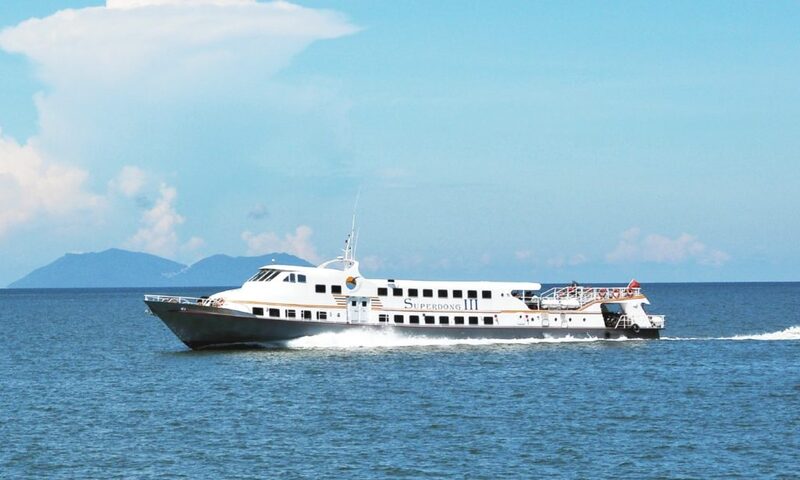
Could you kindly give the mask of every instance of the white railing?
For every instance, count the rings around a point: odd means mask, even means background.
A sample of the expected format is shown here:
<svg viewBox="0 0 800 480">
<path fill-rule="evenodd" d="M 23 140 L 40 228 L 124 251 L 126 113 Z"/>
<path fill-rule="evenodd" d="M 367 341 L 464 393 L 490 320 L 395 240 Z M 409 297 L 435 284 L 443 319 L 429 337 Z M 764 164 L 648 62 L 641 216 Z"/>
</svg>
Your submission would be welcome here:
<svg viewBox="0 0 800 480">
<path fill-rule="evenodd" d="M 552 306 L 556 306 L 560 308 L 579 308 L 593 301 L 611 299 L 624 299 L 636 296 L 641 295 L 641 288 L 611 287 L 595 287 L 573 286 L 567 286 L 565 287 L 555 287 L 543 293 L 540 297 L 540 301 L 544 307 Z"/>
<path fill-rule="evenodd" d="M 214 306 L 214 307 L 222 305 L 222 299 L 214 299 L 193 297 L 162 295 L 145 295 L 145 301 L 182 304 L 187 304 L 207 306 Z"/>
</svg>

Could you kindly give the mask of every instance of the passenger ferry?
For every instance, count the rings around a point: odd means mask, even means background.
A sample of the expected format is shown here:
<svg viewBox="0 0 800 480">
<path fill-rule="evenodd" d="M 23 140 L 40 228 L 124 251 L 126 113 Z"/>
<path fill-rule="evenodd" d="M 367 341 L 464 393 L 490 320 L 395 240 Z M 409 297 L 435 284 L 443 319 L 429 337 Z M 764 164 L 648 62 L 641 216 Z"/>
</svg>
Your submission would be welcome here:
<svg viewBox="0 0 800 480">
<path fill-rule="evenodd" d="M 314 267 L 268 265 L 261 268 L 239 288 L 220 292 L 204 298 L 157 295 L 145 295 L 145 302 L 153 314 L 159 317 L 184 344 L 193 349 L 266 344 L 312 335 L 356 329 L 380 332 L 387 330 L 405 335 L 463 339 L 584 338 L 658 338 L 665 324 L 664 316 L 646 314 L 644 306 L 650 304 L 635 279 L 626 286 L 590 287 L 574 284 L 552 288 L 542 293 L 540 283 L 472 281 L 426 281 L 391 279 L 370 279 L 362 276 L 355 258 L 352 231 L 344 245 L 343 255 Z"/>
</svg>

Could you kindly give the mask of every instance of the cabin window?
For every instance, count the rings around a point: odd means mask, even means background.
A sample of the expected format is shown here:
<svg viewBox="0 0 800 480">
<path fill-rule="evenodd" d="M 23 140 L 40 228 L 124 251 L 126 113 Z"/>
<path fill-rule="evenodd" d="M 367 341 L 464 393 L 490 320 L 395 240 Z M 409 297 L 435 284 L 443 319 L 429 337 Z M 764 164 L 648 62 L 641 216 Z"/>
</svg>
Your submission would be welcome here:
<svg viewBox="0 0 800 480">
<path fill-rule="evenodd" d="M 379 322 L 385 323 L 388 322 L 388 318 L 389 318 L 388 314 L 380 314 L 379 317 Z"/>
<path fill-rule="evenodd" d="M 304 309 L 301 313 L 301 318 L 304 319 L 309 320 L 312 318 L 311 311 L 305 310 Z"/>
<path fill-rule="evenodd" d="M 270 269 L 266 269 L 260 271 L 253 276 L 249 281 L 269 281 L 276 277 L 280 272 L 280 271 Z"/>
<path fill-rule="evenodd" d="M 323 311 L 318 311 L 316 314 L 317 321 L 318 320 L 327 320 L 327 312 Z"/>
<path fill-rule="evenodd" d="M 401 297 L 403 294 L 403 289 L 401 288 L 393 288 L 393 296 L 396 297 Z"/>
<path fill-rule="evenodd" d="M 352 300 L 351 302 L 351 306 L 355 307 L 356 305 L 357 307 L 357 302 L 356 300 Z"/>
<path fill-rule="evenodd" d="M 477 291 L 473 290 L 468 290 L 467 295 L 468 293 L 468 298 L 473 299 L 477 299 Z"/>
<path fill-rule="evenodd" d="M 366 307 L 367 305 L 367 301 L 362 301 L 361 304 L 362 302 L 362 307 Z"/>
<path fill-rule="evenodd" d="M 420 320 L 418 315 L 410 315 L 409 319 L 409 323 L 414 324 L 419 324 L 419 320 Z"/>
<path fill-rule="evenodd" d="M 252 310 L 253 315 L 263 316 L 264 315 L 264 311 L 263 307 L 253 307 Z"/>
<path fill-rule="evenodd" d="M 279 309 L 275 308 L 270 308 L 269 311 L 269 316 L 275 318 L 276 318 L 280 317 L 280 313 Z"/>
<path fill-rule="evenodd" d="M 486 325 L 491 325 L 495 322 L 493 322 L 493 317 L 488 316 L 484 316 L 486 317 L 483 317 L 483 323 Z"/>
<path fill-rule="evenodd" d="M 297 277 L 297 282 L 300 283 L 306 283 L 306 275 L 302 274 L 298 274 Z"/>
<path fill-rule="evenodd" d="M 442 324 L 449 324 L 449 317 L 445 316 L 440 316 L 439 319 L 439 323 Z"/>
<path fill-rule="evenodd" d="M 331 293 L 334 294 L 341 294 L 342 292 L 342 287 L 339 285 L 332 285 L 331 288 Z"/>
<path fill-rule="evenodd" d="M 411 297 L 418 297 L 418 289 L 414 288 L 409 288 L 408 291 L 408 296 Z"/>
<path fill-rule="evenodd" d="M 317 284 L 316 286 L 315 284 L 315 292 L 318 293 L 326 293 L 326 285 L 321 284 Z"/>
<path fill-rule="evenodd" d="M 492 297 L 492 292 L 488 290 L 483 290 L 482 293 L 482 298 L 485 299 L 491 299 Z"/>
<path fill-rule="evenodd" d="M 394 316 L 394 323 L 396 323 L 400 324 L 404 323 L 404 316 L 399 314 L 395 315 Z"/>
<path fill-rule="evenodd" d="M 435 318 L 436 317 L 432 316 L 425 315 L 424 318 L 425 324 L 434 324 L 435 322 Z"/>
<path fill-rule="evenodd" d="M 472 325 L 478 325 L 479 322 L 477 321 L 479 320 L 477 316 L 470 316 L 469 319 L 469 324 Z"/>
<path fill-rule="evenodd" d="M 292 309 L 292 310 L 287 309 L 286 312 L 286 317 L 289 318 L 296 318 L 296 311 Z"/>
<path fill-rule="evenodd" d="M 273 278 L 280 272 L 275 270 L 269 269 L 263 269 L 265 270 L 260 270 L 247 281 L 267 281 Z"/>
<path fill-rule="evenodd" d="M 385 287 L 379 287 L 378 290 L 378 296 L 387 296 L 388 292 L 388 289 Z"/>
<path fill-rule="evenodd" d="M 423 297 L 433 297 L 433 293 L 432 289 L 423 289 Z"/>
<path fill-rule="evenodd" d="M 464 323 L 464 317 L 462 316 L 458 316 L 454 317 L 454 323 L 458 325 L 463 325 Z"/>
<path fill-rule="evenodd" d="M 443 289 L 439 289 L 441 290 L 438 290 L 438 298 L 446 298 L 448 297 L 447 290 Z"/>
<path fill-rule="evenodd" d="M 455 298 L 463 298 L 463 294 L 462 290 L 454 290 L 452 294 L 452 297 Z"/>
<path fill-rule="evenodd" d="M 284 280 L 284 282 L 295 283 L 296 283 L 297 279 L 297 277 L 295 273 L 292 273 L 288 275 L 287 276 Z"/>
</svg>

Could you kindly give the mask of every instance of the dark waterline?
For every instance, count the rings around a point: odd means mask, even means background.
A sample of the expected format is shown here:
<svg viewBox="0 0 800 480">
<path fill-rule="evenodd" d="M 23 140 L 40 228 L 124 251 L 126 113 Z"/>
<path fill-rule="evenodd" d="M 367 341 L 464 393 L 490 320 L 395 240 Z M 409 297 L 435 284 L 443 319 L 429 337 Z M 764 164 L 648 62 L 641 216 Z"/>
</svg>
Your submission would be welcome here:
<svg viewBox="0 0 800 480">
<path fill-rule="evenodd" d="M 667 314 L 666 341 L 507 344 L 402 344 L 386 338 L 304 341 L 265 350 L 190 352 L 154 317 L 146 315 L 142 295 L 151 289 L 53 290 L 0 290 L 4 347 L 0 359 L 0 477 L 7 478 L 197 478 L 332 477 L 485 478 L 578 477 L 671 478 L 740 477 L 796 478 L 800 445 L 800 283 L 646 284 L 652 312 Z M 156 290 L 202 296 L 220 289 L 212 287 Z"/>
</svg>

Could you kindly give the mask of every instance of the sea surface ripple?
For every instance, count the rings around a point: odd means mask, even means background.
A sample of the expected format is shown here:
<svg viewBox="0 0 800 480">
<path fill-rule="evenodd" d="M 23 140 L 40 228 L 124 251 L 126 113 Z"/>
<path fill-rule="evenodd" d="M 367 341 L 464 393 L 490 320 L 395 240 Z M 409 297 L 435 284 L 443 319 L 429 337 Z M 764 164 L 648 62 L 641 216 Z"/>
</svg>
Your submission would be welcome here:
<svg viewBox="0 0 800 480">
<path fill-rule="evenodd" d="M 538 478 L 798 478 L 800 435 L 800 283 L 753 284 L 645 284 L 653 312 L 667 314 L 666 338 L 659 341 L 608 341 L 588 339 L 521 341 L 448 341 L 355 333 L 304 338 L 256 350 L 190 352 L 154 317 L 144 314 L 143 290 L 0 290 L 0 320 L 4 343 L 0 357 L 0 478 Z M 206 294 L 215 289 L 184 289 L 173 293 Z"/>
</svg>

